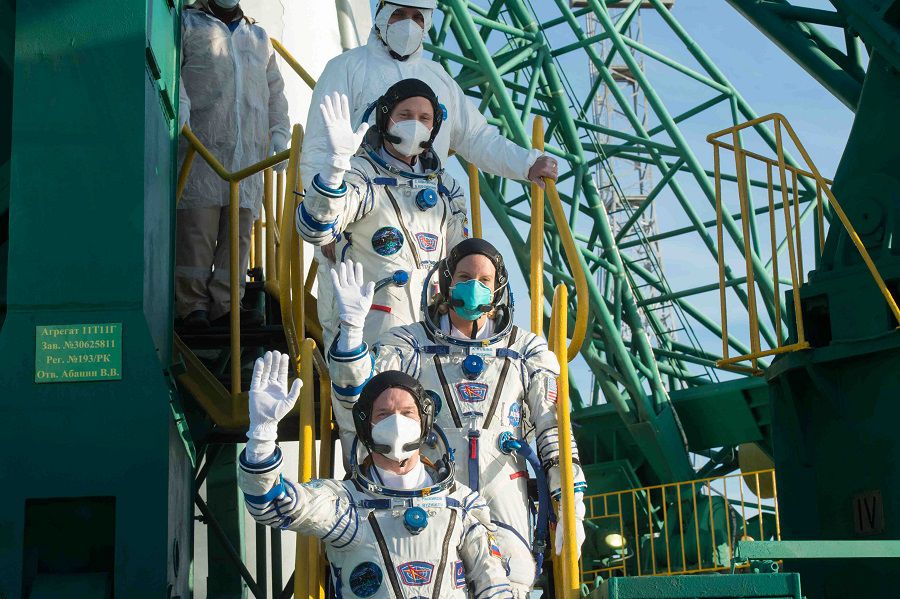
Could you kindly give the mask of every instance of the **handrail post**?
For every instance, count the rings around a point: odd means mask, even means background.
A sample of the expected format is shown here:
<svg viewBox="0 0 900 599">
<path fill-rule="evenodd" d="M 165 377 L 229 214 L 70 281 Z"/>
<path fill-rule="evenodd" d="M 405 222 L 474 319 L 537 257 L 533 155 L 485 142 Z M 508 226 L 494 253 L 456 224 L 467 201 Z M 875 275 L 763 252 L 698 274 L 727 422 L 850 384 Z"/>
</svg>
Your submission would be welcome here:
<svg viewBox="0 0 900 599">
<path fill-rule="evenodd" d="M 296 366 L 300 350 L 300 339 L 294 321 L 294 315 L 291 305 L 291 248 L 293 244 L 293 236 L 297 235 L 294 224 L 294 209 L 292 201 L 281 198 L 283 203 L 280 220 L 280 244 L 277 254 L 277 258 L 279 293 L 279 301 L 283 327 L 289 352 Z M 298 124 L 293 127 L 289 161 L 285 181 L 284 191 L 278 193 L 290 193 L 291 199 L 297 196 L 292 192 L 296 189 L 290 184 L 296 179 L 303 134 L 302 127 Z M 282 178 L 280 173 L 278 179 L 280 185 Z"/>
<path fill-rule="evenodd" d="M 571 361 L 577 356 L 586 337 L 589 302 L 587 281 L 581 261 L 580 253 L 577 248 L 557 191 L 555 181 L 545 178 L 546 195 L 549 200 L 556 227 L 565 250 L 565 255 L 575 280 L 576 294 L 576 313 L 575 326 L 571 338 L 571 342 L 566 353 L 567 361 Z"/>
<path fill-rule="evenodd" d="M 572 447 L 570 442 L 571 432 L 567 349 L 566 349 L 568 298 L 567 288 L 563 284 L 559 284 L 554 291 L 552 314 L 554 322 L 554 341 L 553 346 L 560 364 L 560 371 L 557 387 L 557 410 L 560 463 L 560 481 L 561 489 L 560 504 L 564 522 L 558 522 L 556 526 L 564 526 L 561 564 L 563 597 L 573 599 L 579 597 L 580 587 L 579 567 L 576 549 L 576 529 Z"/>
<path fill-rule="evenodd" d="M 531 227 L 529 236 L 530 246 L 530 326 L 532 333 L 543 336 L 544 298 L 543 264 L 544 248 L 543 236 L 544 232 L 544 189 L 534 182 L 531 185 Z M 532 129 L 532 148 L 544 151 L 544 130 L 542 117 L 535 117 Z"/>
<path fill-rule="evenodd" d="M 265 277 L 267 281 L 273 279 L 277 279 L 275 252 L 275 229 L 277 226 L 278 219 L 273 207 L 273 170 L 271 168 L 264 170 L 264 205 L 266 221 L 265 226 Z"/>
<path fill-rule="evenodd" d="M 315 341 L 306 338 L 300 346 L 299 365 L 300 377 L 303 383 L 299 399 L 299 454 L 298 479 L 300 483 L 309 482 L 314 476 L 313 454 L 315 445 L 314 417 L 313 358 L 315 348 Z M 299 599 L 317 597 L 318 593 L 313 594 L 313 586 L 318 584 L 316 573 L 318 565 L 318 540 L 312 537 L 304 536 L 297 539 L 295 558 L 294 596 Z"/>
<path fill-rule="evenodd" d="M 229 181 L 229 213 L 230 217 L 229 228 L 230 269 L 229 273 L 230 295 L 230 307 L 231 389 L 232 397 L 237 397 L 241 391 L 241 375 L 240 312 L 240 252 L 239 239 L 240 217 L 240 200 L 239 181 Z"/>
<path fill-rule="evenodd" d="M 472 236 L 476 238 L 483 238 L 483 234 L 481 214 L 480 187 L 479 174 L 477 166 L 469 161 L 467 170 L 468 174 L 470 190 L 470 199 L 472 222 Z"/>
</svg>

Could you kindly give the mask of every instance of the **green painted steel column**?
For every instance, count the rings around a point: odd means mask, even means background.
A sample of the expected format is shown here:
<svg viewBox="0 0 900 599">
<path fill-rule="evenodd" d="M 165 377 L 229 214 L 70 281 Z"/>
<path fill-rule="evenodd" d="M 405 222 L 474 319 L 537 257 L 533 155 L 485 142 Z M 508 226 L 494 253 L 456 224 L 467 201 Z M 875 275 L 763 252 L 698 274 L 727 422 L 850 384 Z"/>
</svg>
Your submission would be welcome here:
<svg viewBox="0 0 900 599">
<path fill-rule="evenodd" d="M 243 496 L 237 484 L 238 458 L 242 445 L 225 445 L 217 455 L 206 481 L 206 494 L 208 507 L 239 556 L 245 560 L 244 509 Z M 209 532 L 207 536 L 207 553 L 208 563 L 207 596 L 225 599 L 242 599 L 247 596 L 247 590 L 240 573 L 234 564 L 229 553 L 216 535 Z"/>
<path fill-rule="evenodd" d="M 164 370 L 170 365 L 171 347 L 175 140 L 180 1 L 18 0 L 15 4 L 14 28 L 11 177 L 9 188 L 9 265 L 0 272 L 8 284 L 8 311 L 0 333 L 0 422 L 4 422 L 4 451 L 0 461 L 0 596 L 105 597 L 189 597 L 191 541 L 191 464 L 172 417 L 173 392 Z M 108 335 L 102 347 L 88 343 L 90 334 Z M 61 378 L 39 379 L 53 369 Z"/>
<path fill-rule="evenodd" d="M 900 387 L 900 334 L 884 299 L 843 228 L 836 222 L 829 230 L 823 258 L 800 291 L 802 317 L 812 349 L 778 357 L 767 372 L 773 401 L 773 433 L 783 538 L 793 540 L 875 540 L 900 538 L 900 481 L 894 467 L 900 460 L 897 426 L 900 416 L 897 392 Z M 900 181 L 898 177 L 900 126 L 896 111 L 900 90 L 900 75 L 876 53 L 871 59 L 848 143 L 834 178 L 833 192 L 861 237 L 888 286 L 896 292 L 900 278 L 900 254 L 896 248 L 900 223 Z M 895 595 L 900 583 L 900 568 L 892 561 L 873 559 L 823 562 L 811 560 L 785 563 L 800 573 L 811 597 L 886 597 Z"/>
</svg>

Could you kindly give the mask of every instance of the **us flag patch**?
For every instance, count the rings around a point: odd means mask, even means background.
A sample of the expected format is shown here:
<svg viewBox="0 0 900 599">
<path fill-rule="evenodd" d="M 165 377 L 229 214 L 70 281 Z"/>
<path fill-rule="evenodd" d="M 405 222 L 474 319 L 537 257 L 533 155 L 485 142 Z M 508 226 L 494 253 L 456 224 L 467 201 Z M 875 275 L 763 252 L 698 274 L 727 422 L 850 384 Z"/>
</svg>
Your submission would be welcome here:
<svg viewBox="0 0 900 599">
<path fill-rule="evenodd" d="M 464 566 L 462 560 L 455 561 L 454 572 L 454 588 L 462 588 L 466 585 L 465 572 Z"/>
<path fill-rule="evenodd" d="M 557 403 L 558 396 L 557 393 L 557 380 L 554 378 L 549 378 L 547 385 L 547 399 L 553 402 L 553 403 Z"/>
</svg>

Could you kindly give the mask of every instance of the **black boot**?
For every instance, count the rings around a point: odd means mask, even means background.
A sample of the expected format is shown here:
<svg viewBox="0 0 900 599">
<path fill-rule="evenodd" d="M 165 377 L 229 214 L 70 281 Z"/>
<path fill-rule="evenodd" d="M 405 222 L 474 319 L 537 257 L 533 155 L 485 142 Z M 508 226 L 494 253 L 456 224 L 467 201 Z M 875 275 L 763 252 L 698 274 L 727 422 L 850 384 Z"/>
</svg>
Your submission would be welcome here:
<svg viewBox="0 0 900 599">
<path fill-rule="evenodd" d="M 262 314 L 256 310 L 241 308 L 240 315 L 241 328 L 254 328 L 263 325 L 264 318 Z M 228 328 L 230 325 L 230 312 L 227 313 L 211 322 L 211 326 Z"/>
<path fill-rule="evenodd" d="M 188 330 L 199 330 L 208 329 L 211 325 L 208 316 L 208 312 L 205 310 L 195 310 L 182 319 L 180 324 L 181 328 Z"/>
</svg>

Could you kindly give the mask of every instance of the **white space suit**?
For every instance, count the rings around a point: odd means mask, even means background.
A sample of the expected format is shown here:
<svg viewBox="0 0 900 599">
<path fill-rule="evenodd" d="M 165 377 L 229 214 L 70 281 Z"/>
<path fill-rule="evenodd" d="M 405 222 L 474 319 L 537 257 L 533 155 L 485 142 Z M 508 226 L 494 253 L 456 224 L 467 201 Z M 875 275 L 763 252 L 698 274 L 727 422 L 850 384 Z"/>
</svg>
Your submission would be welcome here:
<svg viewBox="0 0 900 599">
<path fill-rule="evenodd" d="M 420 306 L 424 279 L 429 269 L 446 255 L 448 249 L 468 236 L 466 196 L 458 183 L 443 171 L 432 153 L 420 159 L 423 168 L 417 173 L 382 150 L 364 149 L 351 159 L 351 170 L 344 173 L 344 184 L 338 189 L 331 189 L 320 184 L 316 177 L 309 181 L 305 196 L 296 213 L 297 230 L 303 239 L 318 247 L 336 240 L 338 260 L 349 259 L 362 264 L 366 280 L 386 283 L 377 290 L 364 329 L 364 341 L 372 343 L 393 326 L 415 322 L 421 318 Z M 320 269 L 318 310 L 325 346 L 329 348 L 337 330 L 337 316 L 332 302 L 324 299 L 333 297 L 329 273 Z M 416 201 L 420 193 L 435 193 L 436 201 L 433 206 L 422 209 Z M 387 281 L 398 271 L 407 272 L 408 280 L 401 286 Z M 377 132 L 370 129 L 368 136 L 373 142 Z"/>
<path fill-rule="evenodd" d="M 402 61 L 394 58 L 373 28 L 366 44 L 342 53 L 329 61 L 319 78 L 312 95 L 305 131 L 303 150 L 299 165 L 303 183 L 308 191 L 319 166 L 329 160 L 324 124 L 319 108 L 326 94 L 335 92 L 348 96 L 354 124 L 361 122 L 366 111 L 391 85 L 404 79 L 414 78 L 424 81 L 434 92 L 444 109 L 444 121 L 432 147 L 442 164 L 446 164 L 451 150 L 485 172 L 514 180 L 526 180 L 530 168 L 542 153 L 537 150 L 526 149 L 502 136 L 498 128 L 488 124 L 485 117 L 464 93 L 453 77 L 437 62 L 425 56 L 421 46 Z M 318 293 L 318 313 L 321 323 L 334 321 L 334 304 L 330 287 L 321 287 L 334 264 L 317 249 L 315 255 L 319 265 L 317 274 L 320 285 Z M 392 5 L 388 4 L 381 11 L 393 11 Z M 340 247 L 336 257 L 340 261 Z"/>
<path fill-rule="evenodd" d="M 193 133 L 230 172 L 265 159 L 273 150 L 286 147 L 290 134 L 284 83 L 277 66 L 272 45 L 264 29 L 243 17 L 231 24 L 233 29 L 205 10 L 185 9 L 182 16 L 182 58 L 180 92 L 180 122 L 188 122 Z M 194 162 L 178 207 L 175 284 L 177 316 L 183 317 L 196 310 L 208 310 L 214 320 L 230 310 L 228 230 L 229 183 L 218 175 L 199 157 Z M 261 172 L 240 182 L 240 231 L 241 273 L 246 271 L 249 258 L 250 230 L 259 213 L 262 201 L 263 176 Z M 183 161 L 187 148 L 186 140 L 180 139 L 179 164 Z"/>
<path fill-rule="evenodd" d="M 508 565 L 510 582 L 520 589 L 531 588 L 536 571 L 529 539 L 530 526 L 527 499 L 528 473 L 525 460 L 516 454 L 504 454 L 498 447 L 499 437 L 506 431 L 521 439 L 527 430 L 534 429 L 536 447 L 554 498 L 560 494 L 558 422 L 556 412 L 558 361 L 542 338 L 513 326 L 507 335 L 497 334 L 489 344 L 470 347 L 451 345 L 432 338 L 422 321 L 411 325 L 394 328 L 382 337 L 371 354 L 365 344 L 353 353 L 332 352 L 330 357 L 334 396 L 345 408 L 334 412 L 339 417 L 352 408 L 361 387 L 374 373 L 395 370 L 405 371 L 438 396 L 435 402 L 442 405 L 435 420 L 445 432 L 456 455 L 457 477 L 482 494 L 498 527 L 497 538 Z M 579 464 L 576 442 L 571 438 L 576 493 L 587 488 Z M 482 368 L 465 366 L 463 361 L 474 356 L 482 363 Z M 341 430 L 353 430 L 353 422 L 338 419 Z M 449 333 L 447 317 L 443 321 Z"/>
<path fill-rule="evenodd" d="M 273 456 L 257 464 L 248 463 L 245 452 L 241 454 L 239 484 L 251 515 L 262 524 L 320 538 L 325 542 L 335 597 L 403 598 L 408 597 L 488 598 L 504 599 L 514 597 L 503 567 L 499 550 L 490 532 L 489 512 L 479 494 L 458 483 L 422 498 L 413 491 L 390 492 L 374 484 L 367 484 L 365 478 L 342 481 L 316 479 L 302 485 L 283 477 L 281 451 L 277 449 Z M 411 508 L 422 508 L 427 514 L 427 527 L 414 535 L 404 523 L 406 512 Z M 437 478 L 433 469 L 428 475 Z"/>
</svg>

